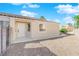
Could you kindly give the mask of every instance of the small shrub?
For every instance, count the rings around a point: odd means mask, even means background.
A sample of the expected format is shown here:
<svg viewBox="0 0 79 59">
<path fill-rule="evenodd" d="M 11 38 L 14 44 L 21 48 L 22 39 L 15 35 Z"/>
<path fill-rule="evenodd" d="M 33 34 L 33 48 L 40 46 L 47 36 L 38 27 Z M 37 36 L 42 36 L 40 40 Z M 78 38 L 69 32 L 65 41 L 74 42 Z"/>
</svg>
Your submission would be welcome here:
<svg viewBox="0 0 79 59">
<path fill-rule="evenodd" d="M 60 33 L 67 34 L 68 30 L 67 32 L 67 29 L 63 28 L 61 30 L 60 28 Z"/>
</svg>

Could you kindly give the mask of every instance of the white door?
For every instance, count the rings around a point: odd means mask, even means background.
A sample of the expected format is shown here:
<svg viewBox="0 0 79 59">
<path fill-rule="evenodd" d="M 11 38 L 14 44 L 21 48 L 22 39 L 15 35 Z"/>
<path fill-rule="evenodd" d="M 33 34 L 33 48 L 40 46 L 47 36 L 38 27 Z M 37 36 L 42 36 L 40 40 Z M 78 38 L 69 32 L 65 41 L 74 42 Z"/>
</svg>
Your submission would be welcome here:
<svg viewBox="0 0 79 59">
<path fill-rule="evenodd" d="M 18 23 L 17 26 L 17 38 L 24 37 L 26 36 L 27 28 L 28 28 L 26 24 L 27 23 Z"/>
</svg>

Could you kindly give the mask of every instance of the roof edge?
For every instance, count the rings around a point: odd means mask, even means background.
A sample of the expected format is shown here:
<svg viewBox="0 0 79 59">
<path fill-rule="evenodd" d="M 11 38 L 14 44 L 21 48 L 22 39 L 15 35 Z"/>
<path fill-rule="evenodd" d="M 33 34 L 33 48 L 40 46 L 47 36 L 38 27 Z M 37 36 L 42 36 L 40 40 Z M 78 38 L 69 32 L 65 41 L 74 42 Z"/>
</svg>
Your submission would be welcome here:
<svg viewBox="0 0 79 59">
<path fill-rule="evenodd" d="M 37 19 L 32 17 L 26 16 L 25 16 L 13 14 L 1 12 L 0 11 L 0 15 L 5 16 L 14 17 L 19 18 L 30 19 L 35 20 Z"/>
<path fill-rule="evenodd" d="M 39 19 L 27 16 L 25 16 L 13 14 L 8 13 L 0 12 L 0 15 L 5 16 L 13 17 L 26 19 L 36 20 L 41 21 Z M 56 23 L 58 22 L 50 21 L 46 20 L 46 22 L 52 22 Z M 59 22 L 58 24 L 60 24 Z"/>
</svg>

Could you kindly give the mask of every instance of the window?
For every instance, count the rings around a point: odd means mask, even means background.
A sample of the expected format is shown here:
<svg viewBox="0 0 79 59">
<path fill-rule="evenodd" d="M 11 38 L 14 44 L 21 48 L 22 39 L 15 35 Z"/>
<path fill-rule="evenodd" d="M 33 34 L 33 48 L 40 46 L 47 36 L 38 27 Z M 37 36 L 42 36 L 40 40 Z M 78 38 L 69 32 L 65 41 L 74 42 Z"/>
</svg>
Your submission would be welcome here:
<svg viewBox="0 0 79 59">
<path fill-rule="evenodd" d="M 45 28 L 43 24 L 39 24 L 39 30 L 41 31 L 45 31 Z"/>
</svg>

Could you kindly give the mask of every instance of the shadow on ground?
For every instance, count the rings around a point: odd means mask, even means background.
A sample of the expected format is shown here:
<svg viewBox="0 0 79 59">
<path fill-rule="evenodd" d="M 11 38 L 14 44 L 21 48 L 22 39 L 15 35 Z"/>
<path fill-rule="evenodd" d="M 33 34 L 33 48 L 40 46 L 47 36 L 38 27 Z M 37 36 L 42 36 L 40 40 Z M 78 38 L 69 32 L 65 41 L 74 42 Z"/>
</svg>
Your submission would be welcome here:
<svg viewBox="0 0 79 59">
<path fill-rule="evenodd" d="M 24 49 L 19 47 L 15 47 L 13 48 L 9 48 L 5 54 L 3 55 L 6 56 L 56 56 L 56 54 L 52 53 L 49 49 L 45 47 L 33 48 L 28 48 Z"/>
</svg>

